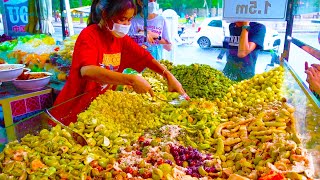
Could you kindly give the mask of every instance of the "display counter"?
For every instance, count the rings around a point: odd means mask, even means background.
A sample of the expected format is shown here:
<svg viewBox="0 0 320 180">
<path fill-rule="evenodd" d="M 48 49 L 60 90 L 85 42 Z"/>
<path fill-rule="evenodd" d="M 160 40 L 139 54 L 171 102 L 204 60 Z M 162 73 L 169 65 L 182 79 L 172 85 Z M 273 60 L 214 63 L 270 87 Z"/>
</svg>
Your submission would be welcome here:
<svg viewBox="0 0 320 180">
<path fill-rule="evenodd" d="M 142 179 L 152 178 L 157 179 L 180 179 L 205 177 L 209 179 L 226 179 L 239 178 L 237 174 L 252 179 L 265 178 L 272 176 L 286 177 L 292 179 L 319 178 L 320 158 L 320 132 L 318 127 L 320 119 L 319 107 L 313 94 L 302 86 L 300 80 L 285 62 L 281 71 L 273 71 L 261 77 L 276 81 L 267 75 L 284 75 L 281 93 L 285 98 L 271 105 L 271 109 L 262 109 L 270 105 L 254 106 L 248 109 L 247 117 L 241 119 L 239 111 L 234 106 L 225 108 L 223 104 L 230 102 L 230 98 L 235 98 L 232 94 L 242 93 L 238 88 L 247 88 L 236 84 L 228 89 L 230 96 L 226 91 L 226 96 L 219 100 L 206 101 L 202 99 L 194 100 L 186 104 L 182 103 L 177 106 L 168 104 L 167 102 L 129 93 L 110 92 L 88 103 L 78 100 L 83 98 L 88 99 L 90 92 L 69 101 L 67 105 L 59 105 L 66 109 L 76 106 L 82 107 L 81 113 L 70 115 L 78 117 L 78 122 L 69 124 L 70 128 L 82 134 L 87 140 L 88 146 L 81 147 L 74 142 L 66 130 L 61 130 L 59 125 L 51 128 L 48 117 L 44 112 L 7 127 L 8 133 L 15 133 L 10 137 L 16 137 L 23 144 L 34 149 L 47 158 L 39 159 L 36 154 L 30 156 L 43 170 L 34 169 L 33 175 L 28 172 L 28 177 L 75 177 L 76 171 L 82 177 L 102 177 L 106 178 L 135 177 Z M 279 85 L 266 88 L 266 92 L 277 91 Z M 246 102 L 238 100 L 230 104 L 239 105 Z M 248 141 L 243 140 L 243 132 L 248 133 Z M 245 81 L 245 83 L 257 83 L 258 79 Z M 9 158 L 8 153 L 13 151 L 8 147 L 4 151 Z M 261 93 L 259 97 L 255 102 L 260 103 L 263 98 Z M 53 114 L 57 106 L 48 110 Z M 257 93 L 255 89 L 246 89 L 253 93 Z M 11 143 L 10 147 L 18 147 L 16 143 Z M 114 123 L 111 117 L 116 118 L 118 123 Z M 109 131 L 111 127 L 120 131 Z M 59 114 L 61 121 L 66 118 Z M 29 148 L 24 147 L 24 151 L 29 152 Z M 162 95 L 159 99 L 170 97 Z M 228 118 L 223 118 L 225 112 Z M 158 130 L 159 125 L 165 125 Z M 42 129 L 52 129 L 50 132 Z M 182 132 L 182 137 L 176 134 Z M 32 136 L 27 134 L 35 134 L 39 136 Z M 269 121 L 274 118 L 277 122 Z M 160 120 L 157 113 L 161 113 Z M 289 134 L 282 134 L 286 130 Z M 268 97 L 271 101 L 274 97 Z M 116 108 L 111 104 L 117 104 Z M 260 158 L 258 151 L 262 153 Z M 5 171 L 7 175 L 11 172 Z"/>
</svg>

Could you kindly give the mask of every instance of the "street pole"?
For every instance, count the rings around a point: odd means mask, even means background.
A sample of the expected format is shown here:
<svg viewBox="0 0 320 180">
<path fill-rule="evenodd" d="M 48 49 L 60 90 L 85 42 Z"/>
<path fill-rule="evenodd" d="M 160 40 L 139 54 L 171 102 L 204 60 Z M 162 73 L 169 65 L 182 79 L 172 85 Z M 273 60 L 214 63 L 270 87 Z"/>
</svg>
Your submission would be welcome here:
<svg viewBox="0 0 320 180">
<path fill-rule="evenodd" d="M 65 5 L 64 0 L 60 0 L 60 6 L 61 18 L 60 16 L 62 27 L 62 29 L 63 41 L 66 37 L 66 33 L 65 29 L 66 31 L 65 24 L 65 18 L 64 13 L 63 15 L 65 9 L 64 5 L 64 3 Z"/>
<path fill-rule="evenodd" d="M 287 12 L 286 18 L 287 24 L 286 33 L 285 38 L 284 51 L 281 57 L 281 61 L 286 60 L 288 61 L 289 57 L 290 46 L 292 34 L 293 26 L 294 17 L 293 14 L 293 6 L 294 0 L 290 0 L 288 1 Z"/>
<path fill-rule="evenodd" d="M 83 22 L 83 12 L 80 12 L 80 24 L 84 23 Z M 82 0 L 79 0 L 79 6 L 82 7 L 83 5 L 82 4 Z"/>
<path fill-rule="evenodd" d="M 145 40 L 145 44 L 147 41 L 147 26 L 148 12 L 148 2 L 150 1 L 146 0 L 143 0 L 143 8 L 142 12 L 143 10 L 144 22 L 144 30 Z"/>
<path fill-rule="evenodd" d="M 39 31 L 41 34 L 42 32 L 42 24 L 41 19 L 43 19 L 43 15 L 40 10 L 40 1 L 38 0 L 35 1 L 36 5 L 37 13 L 38 17 Z"/>
</svg>

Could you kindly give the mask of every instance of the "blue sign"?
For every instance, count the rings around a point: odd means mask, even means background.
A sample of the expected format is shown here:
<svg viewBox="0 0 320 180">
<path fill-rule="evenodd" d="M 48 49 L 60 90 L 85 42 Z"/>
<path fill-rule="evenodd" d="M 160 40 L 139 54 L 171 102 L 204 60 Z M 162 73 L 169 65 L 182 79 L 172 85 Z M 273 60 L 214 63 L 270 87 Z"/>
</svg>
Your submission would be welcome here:
<svg viewBox="0 0 320 180">
<path fill-rule="evenodd" d="M 8 35 L 13 36 L 19 36 L 29 34 L 25 31 L 25 27 L 28 23 L 28 1 L 26 0 L 3 0 L 4 14 L 4 23 L 5 31 Z"/>
<path fill-rule="evenodd" d="M 268 21 L 277 20 L 285 20 L 286 16 L 288 1 L 289 0 L 233 0 L 224 0 L 224 2 L 223 19 L 228 20 L 255 20 L 259 21 L 264 20 Z"/>
</svg>

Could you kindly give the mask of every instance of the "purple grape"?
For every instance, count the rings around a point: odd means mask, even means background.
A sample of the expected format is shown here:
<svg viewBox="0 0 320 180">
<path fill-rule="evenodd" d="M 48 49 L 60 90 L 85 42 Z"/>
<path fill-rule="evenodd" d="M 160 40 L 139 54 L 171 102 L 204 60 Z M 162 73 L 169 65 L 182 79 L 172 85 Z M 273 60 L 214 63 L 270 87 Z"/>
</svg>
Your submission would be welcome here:
<svg viewBox="0 0 320 180">
<path fill-rule="evenodd" d="M 185 155 L 187 161 L 188 159 L 189 161 L 190 157 L 189 153 L 186 153 Z"/>
<path fill-rule="evenodd" d="M 194 173 L 193 172 L 192 177 L 200 178 L 200 175 L 198 173 Z"/>
<path fill-rule="evenodd" d="M 192 151 L 189 155 L 189 156 L 192 160 L 195 156 L 195 153 L 193 152 Z"/>
<path fill-rule="evenodd" d="M 203 169 L 207 172 L 210 172 L 210 167 L 206 167 Z"/>
<path fill-rule="evenodd" d="M 150 144 L 150 142 L 149 141 L 145 141 L 143 144 L 143 146 L 149 146 Z"/>
<path fill-rule="evenodd" d="M 205 160 L 211 160 L 212 159 L 212 155 L 211 154 L 207 154 Z"/>
<path fill-rule="evenodd" d="M 216 172 L 216 171 L 215 167 L 210 167 L 208 172 Z"/>
<path fill-rule="evenodd" d="M 137 155 L 142 155 L 142 152 L 138 150 L 136 152 Z"/>
<path fill-rule="evenodd" d="M 168 160 L 165 160 L 165 163 L 172 165 L 172 161 Z"/>
<path fill-rule="evenodd" d="M 191 165 L 189 166 L 195 166 L 196 164 L 196 162 L 195 161 L 191 161 L 189 164 Z"/>
<path fill-rule="evenodd" d="M 188 146 L 187 148 L 189 152 L 190 150 L 190 152 L 194 150 L 191 146 Z"/>
<path fill-rule="evenodd" d="M 201 158 L 201 154 L 198 152 L 196 152 L 194 156 L 195 159 L 197 159 Z"/>
<path fill-rule="evenodd" d="M 170 151 L 171 153 L 175 151 L 178 152 L 178 148 L 177 148 L 174 146 L 173 145 L 170 149 Z"/>
<path fill-rule="evenodd" d="M 200 161 L 196 161 L 196 166 L 201 166 L 202 164 L 202 162 Z"/>
<path fill-rule="evenodd" d="M 193 171 L 191 172 L 195 173 L 198 172 L 198 167 L 197 166 L 193 166 L 189 168 Z"/>
<path fill-rule="evenodd" d="M 178 166 L 182 166 L 182 161 L 177 159 L 176 162 L 176 163 Z"/>
<path fill-rule="evenodd" d="M 174 157 L 178 157 L 179 155 L 180 154 L 176 151 L 173 151 L 172 154 Z"/>
<path fill-rule="evenodd" d="M 180 157 L 181 162 L 182 161 L 186 161 L 186 157 L 183 153 Z"/>
<path fill-rule="evenodd" d="M 179 150 L 178 151 L 180 155 L 186 154 L 185 153 L 185 149 L 183 148 L 179 148 Z"/>
<path fill-rule="evenodd" d="M 189 167 L 186 171 L 187 176 L 188 175 L 192 175 L 193 172 L 192 171 Z"/>
</svg>

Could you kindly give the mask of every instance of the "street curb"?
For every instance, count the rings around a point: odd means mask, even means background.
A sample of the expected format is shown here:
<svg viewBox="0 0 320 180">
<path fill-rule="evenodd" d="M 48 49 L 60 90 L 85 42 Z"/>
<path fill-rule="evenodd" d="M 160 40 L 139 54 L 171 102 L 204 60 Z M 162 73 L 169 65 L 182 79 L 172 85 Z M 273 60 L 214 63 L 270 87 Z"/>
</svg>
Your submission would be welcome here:
<svg viewBox="0 0 320 180">
<path fill-rule="evenodd" d="M 317 33 L 320 31 L 318 30 L 294 30 L 291 32 L 296 33 Z M 73 26 L 73 28 L 84 28 L 88 26 L 86 26 Z M 280 33 L 286 33 L 286 30 L 278 30 L 274 29 Z M 62 27 L 60 26 L 53 26 L 56 27 Z"/>
</svg>

